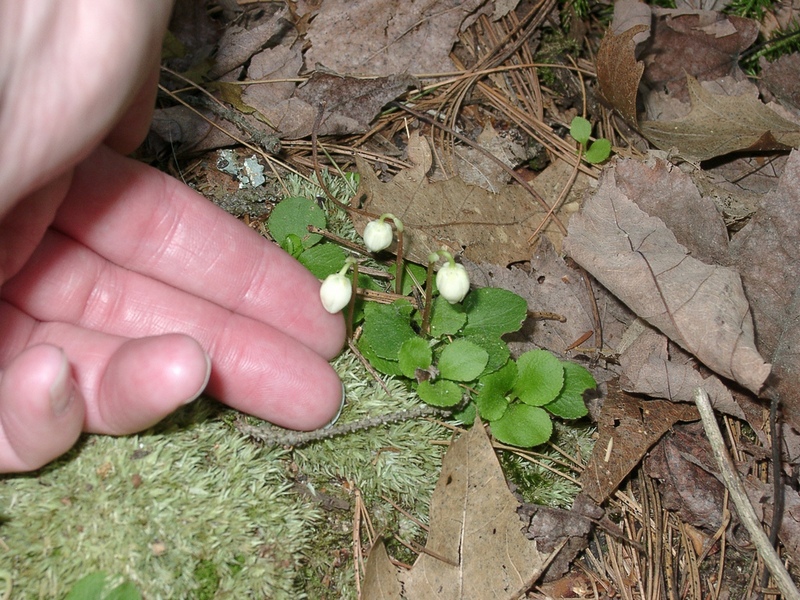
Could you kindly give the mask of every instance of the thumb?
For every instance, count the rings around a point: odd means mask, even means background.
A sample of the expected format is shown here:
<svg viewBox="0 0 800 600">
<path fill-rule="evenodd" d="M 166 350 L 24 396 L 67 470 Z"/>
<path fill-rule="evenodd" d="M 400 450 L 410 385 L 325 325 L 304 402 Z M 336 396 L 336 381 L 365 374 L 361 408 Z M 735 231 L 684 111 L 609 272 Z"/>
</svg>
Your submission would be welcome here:
<svg viewBox="0 0 800 600">
<path fill-rule="evenodd" d="M 0 472 L 17 472 L 37 469 L 69 450 L 77 440 L 82 430 L 84 418 L 84 402 L 73 380 L 69 363 L 63 350 L 53 345 L 37 345 L 25 350 L 11 361 L 0 375 Z"/>
</svg>

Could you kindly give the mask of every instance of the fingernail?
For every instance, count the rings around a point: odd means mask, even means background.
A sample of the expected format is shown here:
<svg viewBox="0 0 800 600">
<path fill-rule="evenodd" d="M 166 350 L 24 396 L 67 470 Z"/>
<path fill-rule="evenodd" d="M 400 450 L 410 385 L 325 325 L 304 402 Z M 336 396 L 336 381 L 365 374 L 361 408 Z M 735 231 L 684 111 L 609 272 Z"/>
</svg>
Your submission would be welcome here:
<svg viewBox="0 0 800 600">
<path fill-rule="evenodd" d="M 346 396 L 346 392 L 345 387 L 343 382 L 342 387 L 341 400 L 339 408 L 336 414 L 333 418 L 324 428 L 328 428 L 334 425 L 338 420 L 341 415 L 343 409 L 345 404 Z"/>
<path fill-rule="evenodd" d="M 184 405 L 188 405 L 197 399 L 204 391 L 207 386 L 210 379 L 211 372 L 212 366 L 211 359 L 208 353 L 204 352 L 204 356 L 206 360 L 206 372 L 204 380 L 198 391 L 188 399 L 184 403 Z"/>
<path fill-rule="evenodd" d="M 58 373 L 49 390 L 51 409 L 56 416 L 63 414 L 70 406 L 75 395 L 75 385 L 72 378 L 70 365 L 65 354 L 61 352 L 61 364 Z"/>
</svg>

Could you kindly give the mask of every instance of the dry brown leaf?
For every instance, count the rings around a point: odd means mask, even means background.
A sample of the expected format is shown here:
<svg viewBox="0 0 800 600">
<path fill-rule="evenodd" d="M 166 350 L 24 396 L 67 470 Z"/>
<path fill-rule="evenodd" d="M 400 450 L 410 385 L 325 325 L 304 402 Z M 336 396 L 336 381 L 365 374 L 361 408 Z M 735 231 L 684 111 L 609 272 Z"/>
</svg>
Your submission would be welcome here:
<svg viewBox="0 0 800 600">
<path fill-rule="evenodd" d="M 738 65 L 739 55 L 757 39 L 758 25 L 754 20 L 707 11 L 698 11 L 688 14 L 684 11 L 656 9 L 651 35 L 640 57 L 646 63 L 642 81 L 651 89 L 666 93 L 684 103 L 688 101 L 686 82 L 687 74 L 704 81 L 714 80 L 729 76 L 742 80 L 746 77 Z"/>
<path fill-rule="evenodd" d="M 387 553 L 382 539 L 379 539 L 370 550 L 365 569 L 364 581 L 362 582 L 360 598 L 367 600 L 400 600 L 402 591 L 401 585 L 398 579 L 398 570 L 392 563 Z"/>
<path fill-rule="evenodd" d="M 618 188 L 614 166 L 604 172 L 598 189 L 586 202 L 582 212 L 573 216 L 565 243 L 565 250 L 635 313 L 657 328 L 720 375 L 738 382 L 756 394 L 771 370 L 755 349 L 750 311 L 738 274 L 733 270 L 704 263 L 692 257 L 660 220 L 642 211 Z"/>
<path fill-rule="evenodd" d="M 485 4 L 487 0 L 435 0 L 427 2 L 392 2 L 384 0 L 325 0 L 308 28 L 307 38 L 311 45 L 306 55 L 307 69 L 317 69 L 321 66 L 338 73 L 349 75 L 389 75 L 407 73 L 435 73 L 453 71 L 454 67 L 449 55 L 460 29 Z"/>
<path fill-rule="evenodd" d="M 388 183 L 381 182 L 367 162 L 357 158 L 357 167 L 361 176 L 357 199 L 364 199 L 361 208 L 376 217 L 385 213 L 394 213 L 405 225 L 404 250 L 412 260 L 425 264 L 430 253 L 445 247 L 476 262 L 489 262 L 503 265 L 529 259 L 530 248 L 527 238 L 541 223 L 544 212 L 531 195 L 518 186 L 505 186 L 501 193 L 495 194 L 478 187 L 468 185 L 458 178 L 431 183 L 425 177 L 432 165 L 431 151 L 427 141 L 413 132 L 408 143 L 409 160 L 414 166 L 399 173 Z M 562 235 L 552 221 L 543 230 L 557 248 L 561 247 Z M 556 199 L 551 190 L 542 190 L 545 179 L 531 184 L 549 203 Z M 357 230 L 361 233 L 369 219 L 366 215 L 353 214 L 353 221 Z M 559 210 L 559 217 L 564 224 L 567 217 Z"/>
<path fill-rule="evenodd" d="M 791 54 L 782 56 L 773 62 L 768 62 L 763 56 L 759 61 L 762 75 L 758 85 L 766 87 L 773 96 L 784 105 L 800 111 L 800 53 L 795 52 Z"/>
<path fill-rule="evenodd" d="M 647 395 L 649 397 L 662 398 L 675 402 L 694 403 L 694 391 L 699 387 L 707 392 L 714 408 L 718 411 L 744 420 L 746 416 L 722 381 L 713 375 L 704 378 L 692 363 L 674 360 L 668 351 L 668 338 L 648 327 L 620 355 L 619 360 L 623 370 L 620 379 L 620 387 L 627 392 Z"/>
<path fill-rule="evenodd" d="M 617 488 L 621 482 L 639 463 L 650 447 L 657 441 L 678 421 L 693 420 L 699 418 L 696 407 L 657 400 L 641 400 L 621 391 L 615 382 L 609 382 L 598 423 L 599 436 L 590 459 L 580 478 L 583 493 L 599 505 L 603 503 Z"/>
<path fill-rule="evenodd" d="M 700 161 L 737 151 L 786 150 L 800 145 L 800 126 L 779 116 L 753 96 L 728 96 L 714 95 L 704 89 L 694 77 L 686 76 L 692 110 L 686 117 L 673 121 L 645 121 L 640 124 L 640 130 L 654 145 L 664 150 L 677 149 L 682 157 Z"/>
<path fill-rule="evenodd" d="M 617 35 L 613 34 L 610 29 L 603 38 L 597 55 L 596 66 L 599 91 L 605 102 L 617 111 L 629 125 L 636 127 L 638 122 L 637 116 L 636 103 L 639 82 L 644 71 L 644 63 L 636 61 L 634 52 L 635 46 L 634 38 L 638 34 L 647 31 L 647 25 L 637 25 Z"/>
<path fill-rule="evenodd" d="M 430 510 L 430 531 L 426 546 L 429 553 L 421 553 L 411 570 L 401 575 L 407 600 L 460 600 L 464 599 L 509 598 L 517 592 L 526 590 L 542 572 L 547 562 L 548 555 L 537 550 L 536 544 L 528 541 L 521 531 L 522 523 L 517 511 L 519 503 L 509 490 L 491 444 L 481 423 L 477 420 L 473 428 L 453 442 L 443 460 L 442 471 L 432 498 Z"/>
<path fill-rule="evenodd" d="M 776 362 L 776 386 L 781 395 L 784 416 L 800 432 L 800 369 L 797 350 L 800 346 L 800 261 L 800 213 L 797 208 L 797 198 L 800 193 L 800 152 L 794 151 L 789 158 L 777 188 L 766 195 L 759 210 L 750 222 L 731 241 L 731 252 L 741 273 L 745 289 L 751 301 L 760 350 Z"/>
</svg>

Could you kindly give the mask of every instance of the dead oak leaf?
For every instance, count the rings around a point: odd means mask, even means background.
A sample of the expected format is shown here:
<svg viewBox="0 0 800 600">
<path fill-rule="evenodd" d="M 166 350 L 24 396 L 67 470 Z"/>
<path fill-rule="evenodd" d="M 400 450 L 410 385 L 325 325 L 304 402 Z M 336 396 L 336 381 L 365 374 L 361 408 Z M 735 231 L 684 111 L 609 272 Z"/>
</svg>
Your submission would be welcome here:
<svg viewBox="0 0 800 600">
<path fill-rule="evenodd" d="M 739 275 L 731 269 L 704 263 L 692 257 L 660 219 L 648 215 L 623 193 L 616 182 L 616 172 L 613 166 L 606 169 L 596 192 L 586 201 L 582 212 L 573 216 L 564 250 L 633 311 L 720 375 L 735 381 L 757 394 L 770 371 L 770 365 L 765 363 L 755 347 L 752 317 Z"/>
<path fill-rule="evenodd" d="M 681 156 L 700 161 L 737 151 L 787 150 L 800 145 L 800 126 L 781 117 L 755 97 L 747 95 L 739 96 L 714 95 L 704 89 L 696 79 L 687 75 L 687 84 L 692 108 L 689 114 L 681 119 L 666 122 L 654 121 L 645 121 L 640 124 L 640 131 L 657 147 L 664 150 L 677 149 Z"/>
<path fill-rule="evenodd" d="M 404 253 L 412 260 L 426 265 L 428 255 L 444 247 L 477 262 L 489 262 L 505 265 L 530 258 L 530 248 L 527 238 L 542 222 L 544 211 L 526 191 L 516 186 L 505 186 L 500 193 L 495 194 L 476 186 L 468 185 L 458 178 L 430 183 L 426 175 L 432 165 L 431 150 L 426 140 L 414 132 L 409 139 L 409 158 L 414 167 L 399 172 L 388 184 L 381 182 L 367 162 L 357 157 L 357 166 L 361 177 L 357 198 L 364 198 L 361 208 L 368 214 L 353 214 L 353 221 L 357 231 L 362 232 L 372 214 L 374 218 L 385 213 L 392 213 L 404 223 Z M 562 236 L 552 221 L 543 230 L 556 247 L 560 248 Z M 550 191 L 536 190 L 546 198 L 551 196 Z M 565 214 L 558 212 L 563 223 L 566 219 Z M 532 187 L 538 188 L 535 179 Z"/>
</svg>

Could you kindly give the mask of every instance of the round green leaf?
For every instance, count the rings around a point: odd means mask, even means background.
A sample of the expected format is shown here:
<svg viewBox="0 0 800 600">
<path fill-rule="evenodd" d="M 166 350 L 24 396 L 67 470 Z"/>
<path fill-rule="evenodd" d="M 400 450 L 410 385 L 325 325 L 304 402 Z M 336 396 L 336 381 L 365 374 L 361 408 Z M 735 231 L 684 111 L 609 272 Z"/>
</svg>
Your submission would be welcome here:
<svg viewBox="0 0 800 600">
<path fill-rule="evenodd" d="M 562 365 L 564 369 L 564 386 L 555 400 L 544 406 L 549 412 L 565 419 L 575 419 L 585 416 L 588 412 L 583 399 L 583 393 L 588 389 L 596 387 L 596 383 L 590 372 L 582 366 L 574 362 L 563 361 Z"/>
<path fill-rule="evenodd" d="M 323 229 L 326 225 L 326 217 L 324 212 L 314 201 L 300 197 L 290 197 L 281 201 L 273 208 L 268 221 L 268 227 L 270 234 L 277 243 L 282 246 L 286 238 L 293 234 L 300 239 L 304 248 L 308 248 L 319 242 L 323 238 L 318 234 L 311 234 L 308 230 L 308 225 L 313 225 Z"/>
<path fill-rule="evenodd" d="M 570 136 L 581 144 L 586 144 L 591 136 L 591 124 L 587 119 L 577 116 L 573 118 L 570 127 Z"/>
<path fill-rule="evenodd" d="M 523 298 L 505 289 L 487 287 L 474 290 L 467 295 L 462 303 L 467 315 L 467 323 L 463 330 L 463 335 L 482 335 L 492 337 L 498 337 L 504 334 L 519 330 L 527 314 L 527 302 Z"/>
<path fill-rule="evenodd" d="M 413 337 L 404 341 L 400 348 L 399 355 L 399 366 L 404 375 L 409 378 L 414 379 L 416 375 L 416 369 L 426 369 L 432 365 L 432 351 L 428 343 L 423 339 L 419 337 Z"/>
<path fill-rule="evenodd" d="M 362 335 L 357 344 L 358 349 L 374 369 L 384 374 L 398 376 L 403 374 L 399 366 L 398 360 L 388 360 L 378 356 Z"/>
<path fill-rule="evenodd" d="M 454 335 L 463 327 L 466 322 L 467 318 L 463 307 L 460 303 L 452 304 L 442 297 L 438 295 L 433 302 L 430 326 L 430 332 L 432 337 L 440 337 L 450 335 Z"/>
<path fill-rule="evenodd" d="M 506 411 L 509 405 L 507 397 L 489 388 L 484 388 L 476 395 L 475 402 L 478 412 L 483 419 L 489 421 L 494 421 L 501 418 Z"/>
<path fill-rule="evenodd" d="M 487 364 L 489 356 L 487 351 L 476 344 L 467 340 L 457 339 L 444 348 L 438 360 L 437 367 L 442 378 L 454 381 L 470 381 L 476 379 L 483 371 Z"/>
<path fill-rule="evenodd" d="M 552 434 L 552 422 L 547 412 L 540 408 L 529 406 L 525 404 L 511 404 L 500 419 L 491 422 L 491 432 L 496 439 L 507 444 L 527 448 L 539 445 L 547 441 Z"/>
<path fill-rule="evenodd" d="M 413 309 L 408 301 L 401 300 L 389 305 L 380 304 L 372 302 L 367 303 L 364 308 L 364 322 L 361 339 L 365 340 L 378 357 L 394 361 L 399 360 L 400 348 L 405 341 L 417 336 L 410 324 L 411 313 Z"/>
<path fill-rule="evenodd" d="M 496 371 L 508 363 L 510 356 L 510 351 L 507 344 L 501 338 L 478 335 L 471 335 L 463 339 L 466 339 L 482 347 L 488 352 L 489 358 L 482 375 L 488 374 Z"/>
<path fill-rule="evenodd" d="M 339 245 L 329 243 L 322 243 L 305 250 L 297 257 L 300 262 L 319 279 L 323 279 L 329 275 L 338 272 L 344 265 L 346 259 L 346 255 Z M 297 236 L 290 235 L 287 240 L 292 238 Z"/>
<path fill-rule="evenodd" d="M 564 380 L 564 369 L 560 360 L 550 353 L 544 350 L 535 350 L 524 353 L 517 359 L 518 375 L 512 391 L 513 395 L 526 404 L 533 406 L 540 406 L 550 403 L 557 397 L 563 386 Z"/>
<path fill-rule="evenodd" d="M 506 395 L 513 387 L 518 377 L 518 369 L 516 363 L 509 361 L 503 367 L 496 372 L 481 376 L 479 382 L 480 390 L 489 390 L 494 394 Z"/>
<path fill-rule="evenodd" d="M 599 138 L 589 146 L 584 155 L 584 159 L 591 164 L 597 164 L 603 162 L 610 156 L 611 150 L 611 142 L 607 139 L 603 138 Z"/>
<path fill-rule="evenodd" d="M 440 380 L 433 383 L 428 381 L 424 381 L 420 383 L 417 389 L 418 394 L 422 400 L 431 405 L 441 407 L 447 407 L 454 406 L 461 401 L 462 395 L 459 386 L 451 381 L 444 380 Z"/>
</svg>

